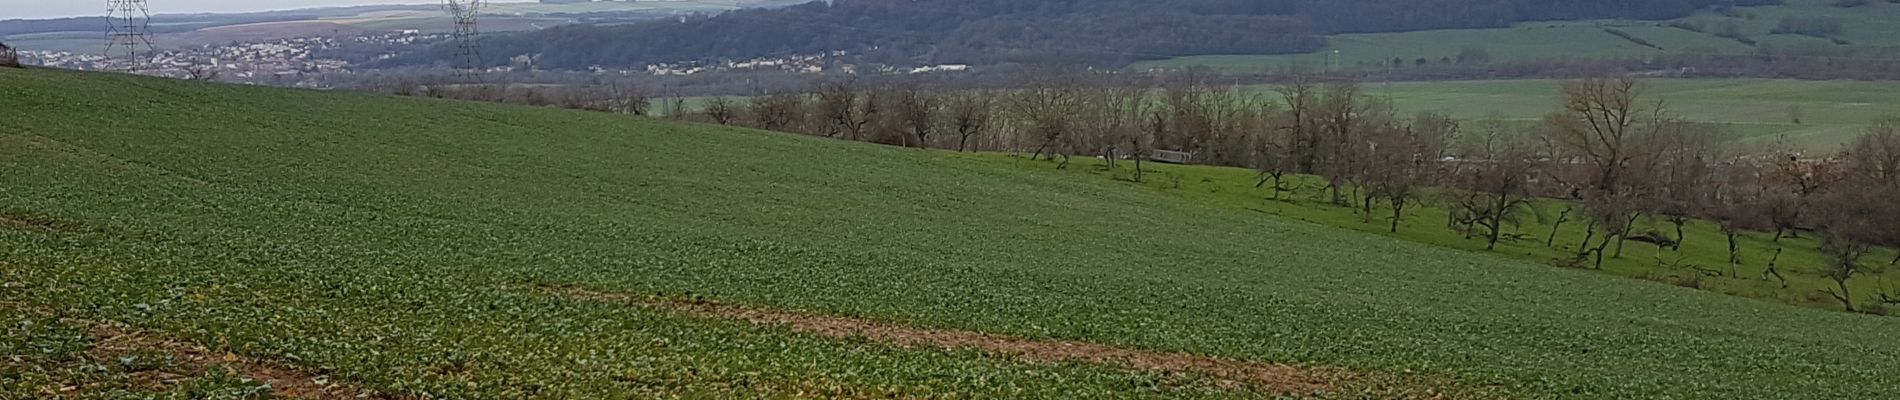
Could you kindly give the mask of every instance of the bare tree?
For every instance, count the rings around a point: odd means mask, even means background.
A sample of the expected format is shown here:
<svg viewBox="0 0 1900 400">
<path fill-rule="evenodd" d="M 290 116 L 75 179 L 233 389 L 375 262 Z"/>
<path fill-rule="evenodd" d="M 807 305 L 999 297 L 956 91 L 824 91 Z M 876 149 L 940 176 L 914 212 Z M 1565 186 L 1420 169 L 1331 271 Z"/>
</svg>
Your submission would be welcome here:
<svg viewBox="0 0 1900 400">
<path fill-rule="evenodd" d="M 1345 205 L 1343 193 L 1348 180 L 1364 172 L 1363 168 L 1369 161 L 1364 152 L 1368 147 L 1363 139 L 1369 129 L 1393 129 L 1389 120 L 1367 118 L 1367 113 L 1372 110 L 1360 101 L 1360 87 L 1354 83 L 1333 83 L 1323 87 L 1324 96 L 1316 110 L 1319 131 L 1315 144 L 1317 173 L 1326 179 L 1334 204 Z M 1368 210 L 1372 207 L 1368 204 L 1364 208 Z"/>
<path fill-rule="evenodd" d="M 651 95 L 644 89 L 636 85 L 615 82 L 608 87 L 608 101 L 613 111 L 638 116 L 648 116 L 651 112 Z"/>
<path fill-rule="evenodd" d="M 738 111 L 733 101 L 725 97 L 716 97 L 705 104 L 703 114 L 713 122 L 722 125 L 728 125 L 735 121 L 738 117 Z"/>
<path fill-rule="evenodd" d="M 930 136 L 938 125 L 942 112 L 944 100 L 939 93 L 913 83 L 901 85 L 891 90 L 894 99 L 892 111 L 909 131 L 903 142 L 914 147 L 930 147 Z"/>
<path fill-rule="evenodd" d="M 1612 240 L 1617 245 L 1616 256 L 1620 257 L 1636 221 L 1642 214 L 1642 204 L 1649 188 L 1636 181 L 1652 177 L 1642 175 L 1655 171 L 1660 163 L 1653 153 L 1660 131 L 1681 125 L 1667 117 L 1666 109 L 1660 101 L 1649 107 L 1641 104 L 1642 83 L 1632 78 L 1594 78 L 1565 82 L 1562 87 L 1562 108 L 1544 117 L 1543 126 L 1548 141 L 1566 157 L 1589 168 L 1584 177 L 1583 201 L 1593 216 L 1592 227 L 1601 231 L 1603 244 L 1587 250 L 1597 255 L 1597 267 L 1601 268 L 1602 251 Z"/>
<path fill-rule="evenodd" d="M 1366 163 L 1363 181 L 1368 195 L 1383 200 L 1393 213 L 1389 232 L 1397 232 L 1406 208 L 1418 197 L 1423 187 L 1436 183 L 1442 159 L 1451 141 L 1459 132 L 1460 123 L 1451 117 L 1436 113 L 1420 113 L 1409 126 L 1369 130 L 1367 154 L 1370 162 Z M 1370 216 L 1370 208 L 1365 213 Z"/>
<path fill-rule="evenodd" d="M 1863 190 L 1836 190 L 1825 193 L 1817 199 L 1815 210 L 1815 221 L 1822 243 L 1820 249 L 1825 259 L 1823 275 L 1836 283 L 1836 287 L 1823 291 L 1842 303 L 1846 311 L 1855 311 L 1854 299 L 1848 284 L 1851 279 L 1866 272 L 1870 268 L 1863 263 L 1863 259 L 1873 251 L 1872 243 L 1879 240 L 1883 229 L 1875 219 L 1888 210 L 1883 210 L 1882 203 L 1889 199 L 1881 199 L 1882 193 Z"/>
<path fill-rule="evenodd" d="M 1665 110 L 1660 102 L 1651 108 L 1639 104 L 1644 85 L 1632 78 L 1594 78 L 1565 82 L 1562 86 L 1562 109 L 1545 117 L 1545 130 L 1552 142 L 1567 151 L 1569 155 L 1593 167 L 1589 183 L 1596 192 L 1617 193 L 1631 166 L 1649 150 L 1654 134 L 1664 120 Z"/>
<path fill-rule="evenodd" d="M 952 94 L 949 98 L 948 112 L 952 125 L 958 136 L 957 151 L 962 152 L 968 150 L 972 139 L 977 138 L 985 134 L 991 129 L 995 116 L 995 103 L 992 96 L 985 93 L 969 91 Z"/>
<path fill-rule="evenodd" d="M 1086 106 L 1078 71 L 1045 68 L 1038 71 L 1026 74 L 1027 84 L 1008 98 L 1007 102 L 1011 110 L 1025 125 L 1026 131 L 1036 139 L 1038 143 L 1031 159 L 1036 159 L 1047 153 L 1052 160 L 1060 153 L 1064 161 L 1057 168 L 1067 168 L 1067 153 L 1064 141 L 1074 134 L 1078 124 L 1077 118 Z"/>
<path fill-rule="evenodd" d="M 1644 173 L 1652 187 L 1645 211 L 1661 218 L 1674 226 L 1674 239 L 1665 241 L 1657 240 L 1651 242 L 1678 252 L 1686 239 L 1684 226 L 1697 216 L 1699 211 L 1711 203 L 1717 162 L 1728 159 L 1729 135 L 1710 125 L 1681 122 L 1668 122 L 1658 131 L 1652 164 Z"/>
<path fill-rule="evenodd" d="M 767 96 L 754 97 L 749 100 L 749 109 L 756 128 L 777 131 L 793 131 L 798 127 L 802 125 L 805 114 L 805 95 L 791 92 L 782 92 Z"/>
<path fill-rule="evenodd" d="M 857 82 L 857 77 L 853 75 L 842 79 L 820 83 L 816 96 L 820 113 L 829 123 L 824 132 L 824 136 L 831 137 L 843 136 L 851 140 L 862 140 L 866 127 L 878 117 L 879 111 L 878 104 L 863 93 Z"/>
<path fill-rule="evenodd" d="M 1457 153 L 1460 155 L 1450 181 L 1457 190 L 1452 192 L 1452 208 L 1460 224 L 1483 227 L 1488 250 L 1495 250 L 1505 227 L 1520 224 L 1520 212 L 1534 211 L 1529 182 L 1534 175 L 1538 164 L 1537 145 L 1531 136 L 1523 131 L 1513 129 L 1500 115 L 1493 115 L 1477 124 L 1477 129 L 1460 142 Z M 1567 219 L 1569 210 L 1561 217 Z"/>
</svg>

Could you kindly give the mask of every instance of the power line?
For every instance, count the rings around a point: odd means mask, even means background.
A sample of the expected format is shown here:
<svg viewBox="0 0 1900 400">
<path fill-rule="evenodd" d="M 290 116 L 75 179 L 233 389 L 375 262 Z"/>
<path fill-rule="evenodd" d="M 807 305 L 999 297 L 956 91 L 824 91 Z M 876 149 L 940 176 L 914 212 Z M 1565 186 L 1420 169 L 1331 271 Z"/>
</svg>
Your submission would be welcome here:
<svg viewBox="0 0 1900 400">
<path fill-rule="evenodd" d="M 443 0 L 444 7 L 453 17 L 455 26 L 454 37 L 457 42 L 457 48 L 461 69 L 465 78 L 474 78 L 477 73 L 478 61 L 480 57 L 478 38 L 479 32 L 477 25 L 479 10 L 483 4 L 483 0 Z"/>
<path fill-rule="evenodd" d="M 125 71 L 138 71 L 143 65 L 141 46 L 144 50 L 143 55 L 148 56 L 157 51 L 150 38 L 151 34 L 149 28 L 150 15 L 146 0 L 107 0 L 107 26 L 105 55 L 108 59 L 115 58 L 115 51 L 122 51 L 126 61 Z"/>
</svg>

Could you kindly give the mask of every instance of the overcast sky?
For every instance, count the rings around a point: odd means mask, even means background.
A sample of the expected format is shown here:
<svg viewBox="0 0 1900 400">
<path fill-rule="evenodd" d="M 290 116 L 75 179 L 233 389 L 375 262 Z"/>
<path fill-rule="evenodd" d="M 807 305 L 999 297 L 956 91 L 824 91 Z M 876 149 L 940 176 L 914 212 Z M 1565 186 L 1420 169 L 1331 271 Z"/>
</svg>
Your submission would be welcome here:
<svg viewBox="0 0 1900 400">
<path fill-rule="evenodd" d="M 148 0 L 148 7 L 154 14 L 263 11 L 318 7 L 385 4 L 440 4 L 439 0 Z M 0 20 L 48 18 L 102 15 L 106 1 L 100 0 L 0 0 Z"/>
</svg>

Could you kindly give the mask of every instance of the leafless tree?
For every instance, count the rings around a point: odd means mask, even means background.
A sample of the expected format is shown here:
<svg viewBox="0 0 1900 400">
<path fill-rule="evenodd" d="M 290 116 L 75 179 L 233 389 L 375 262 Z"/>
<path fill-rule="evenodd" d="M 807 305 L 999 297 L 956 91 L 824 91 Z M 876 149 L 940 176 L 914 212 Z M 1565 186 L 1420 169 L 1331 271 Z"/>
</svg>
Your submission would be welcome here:
<svg viewBox="0 0 1900 400">
<path fill-rule="evenodd" d="M 990 130 L 995 118 L 995 102 L 990 94 L 974 91 L 965 91 L 951 94 L 948 101 L 948 111 L 952 126 L 958 136 L 957 151 L 962 152 L 968 150 L 972 139 L 986 134 Z"/>
<path fill-rule="evenodd" d="M 1659 217 L 1674 227 L 1674 239 L 1666 241 L 1655 241 L 1657 245 L 1679 251 L 1685 239 L 1684 226 L 1698 216 L 1699 211 L 1710 204 L 1718 162 L 1729 159 L 1730 135 L 1710 125 L 1671 121 L 1658 129 L 1653 155 L 1646 171 L 1637 171 L 1651 187 L 1645 212 Z"/>
<path fill-rule="evenodd" d="M 823 134 L 828 137 L 837 137 L 841 136 L 854 141 L 863 139 L 866 127 L 879 117 L 879 104 L 866 96 L 853 75 L 840 79 L 820 83 L 816 94 L 819 112 L 829 123 Z"/>
<path fill-rule="evenodd" d="M 715 123 L 722 125 L 728 125 L 735 121 L 738 117 L 738 110 L 733 101 L 725 97 L 716 97 L 706 103 L 703 112 L 705 117 Z"/>
<path fill-rule="evenodd" d="M 1483 227 L 1488 250 L 1495 250 L 1507 225 L 1514 226 L 1520 224 L 1520 213 L 1527 211 L 1534 212 L 1529 181 L 1536 173 L 1539 162 L 1538 145 L 1528 133 L 1513 128 L 1500 116 L 1495 114 L 1476 125 L 1476 129 L 1459 142 L 1458 155 L 1450 182 L 1456 190 L 1450 193 L 1453 214 L 1460 224 Z M 1567 209 L 1563 218 L 1569 218 Z"/>
<path fill-rule="evenodd" d="M 650 93 L 637 85 L 615 82 L 609 86 L 607 100 L 614 112 L 629 114 L 637 116 L 646 116 L 650 114 L 652 101 Z"/>
<path fill-rule="evenodd" d="M 1419 114 L 1409 126 L 1395 126 L 1368 130 L 1366 155 L 1370 161 L 1365 164 L 1362 182 L 1369 196 L 1384 201 L 1393 213 L 1389 232 L 1397 232 L 1406 208 L 1413 204 L 1425 186 L 1437 183 L 1442 159 L 1450 142 L 1459 134 L 1460 122 L 1443 114 L 1428 112 Z M 1371 209 L 1363 210 L 1369 218 Z"/>
<path fill-rule="evenodd" d="M 1566 82 L 1562 84 L 1561 109 L 1544 118 L 1545 130 L 1552 142 L 1567 151 L 1568 155 L 1594 168 L 1589 183 L 1596 192 L 1617 193 L 1631 167 L 1650 150 L 1655 134 L 1666 119 L 1666 111 L 1660 102 L 1651 107 L 1640 104 L 1643 85 L 1633 78 L 1593 78 Z"/>
<path fill-rule="evenodd" d="M 944 100 L 941 94 L 917 84 L 911 83 L 897 86 L 891 90 L 893 101 L 892 113 L 901 120 L 903 126 L 909 131 L 903 142 L 913 147 L 929 147 L 931 135 L 939 124 L 942 114 Z"/>
<path fill-rule="evenodd" d="M 750 98 L 748 108 L 754 121 L 754 126 L 760 129 L 779 131 L 795 131 L 798 127 L 803 125 L 805 113 L 805 95 L 791 92 L 782 92 L 766 96 Z"/>
<path fill-rule="evenodd" d="M 1081 72 L 1054 68 L 1044 68 L 1036 72 L 1025 74 L 1027 82 L 1006 100 L 1013 114 L 1022 121 L 1026 132 L 1038 142 L 1031 158 L 1036 159 L 1047 153 L 1052 160 L 1060 153 L 1065 162 L 1059 164 L 1057 168 L 1067 168 L 1066 140 L 1071 139 L 1078 127 L 1078 119 L 1086 104 L 1081 79 Z"/>
</svg>

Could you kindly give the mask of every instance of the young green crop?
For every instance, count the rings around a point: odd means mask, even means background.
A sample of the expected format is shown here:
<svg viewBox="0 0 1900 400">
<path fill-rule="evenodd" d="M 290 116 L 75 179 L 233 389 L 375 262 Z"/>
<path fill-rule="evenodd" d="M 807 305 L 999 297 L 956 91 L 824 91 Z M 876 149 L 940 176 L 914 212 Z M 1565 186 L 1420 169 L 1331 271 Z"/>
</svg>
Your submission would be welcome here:
<svg viewBox="0 0 1900 400">
<path fill-rule="evenodd" d="M 118 321 L 377 390 L 452 398 L 578 398 L 872 396 L 1023 398 L 1258 397 L 1258 393 L 1218 390 L 1192 376 L 1159 376 L 1094 365 L 1027 363 L 973 353 L 894 348 L 616 304 L 548 296 L 536 286 L 579 285 L 598 290 L 691 297 L 911 325 L 1338 368 L 1531 398 L 1877 398 L 1900 389 L 1891 367 L 1900 363 L 1899 320 L 1806 309 L 1452 249 L 1297 221 L 1085 176 L 982 162 L 943 153 L 601 114 L 471 103 L 250 87 L 32 69 L 0 71 L 0 222 L 0 304 L 47 308 L 72 317 Z"/>
</svg>

